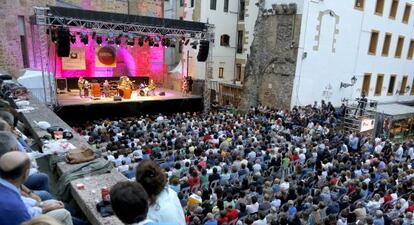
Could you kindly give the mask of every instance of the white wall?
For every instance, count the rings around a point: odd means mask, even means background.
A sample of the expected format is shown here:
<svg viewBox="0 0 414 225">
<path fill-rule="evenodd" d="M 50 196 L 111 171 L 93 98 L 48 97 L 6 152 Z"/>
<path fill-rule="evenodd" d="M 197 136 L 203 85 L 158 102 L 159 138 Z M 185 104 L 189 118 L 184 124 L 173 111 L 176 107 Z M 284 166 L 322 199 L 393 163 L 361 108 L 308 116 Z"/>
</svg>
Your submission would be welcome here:
<svg viewBox="0 0 414 225">
<path fill-rule="evenodd" d="M 201 18 L 199 22 L 208 22 L 215 25 L 215 41 L 213 51 L 213 80 L 222 81 L 232 81 L 234 78 L 234 69 L 236 46 L 236 42 L 237 34 L 236 30 L 237 26 L 237 19 L 238 1 L 233 0 L 229 0 L 229 8 L 228 12 L 224 12 L 224 0 L 217 0 L 217 5 L 216 10 L 210 10 L 210 0 L 201 0 Z M 196 62 L 196 75 L 198 78 L 201 74 L 200 80 L 204 78 L 205 70 L 205 63 Z M 230 47 L 220 46 L 220 37 L 222 34 L 226 34 L 230 36 Z M 224 67 L 224 77 L 219 79 L 218 77 L 219 67 Z"/>
<path fill-rule="evenodd" d="M 414 100 L 414 96 L 409 96 L 409 93 L 404 96 L 395 95 L 391 96 L 386 96 L 390 74 L 397 74 L 397 80 L 394 91 L 398 89 L 403 75 L 408 75 L 407 85 L 412 86 L 414 75 L 413 67 L 414 61 L 406 59 L 410 39 L 414 38 L 412 30 L 414 20 L 413 9 L 411 13 L 410 20 L 408 25 L 401 22 L 406 1 L 412 3 L 412 0 L 400 0 L 397 16 L 395 20 L 388 19 L 391 1 L 385 1 L 383 16 L 374 15 L 375 0 L 365 0 L 364 11 L 354 9 L 354 1 L 323 0 L 319 2 L 315 0 L 305 0 L 303 6 L 303 14 L 299 49 L 295 79 L 292 98 L 292 105 L 303 105 L 324 99 L 331 102 L 335 105 L 340 105 L 342 97 L 352 99 L 360 96 L 364 73 L 372 73 L 371 83 L 368 98 L 384 102 L 403 101 Z M 323 20 L 321 34 L 321 44 L 317 52 L 313 48 L 316 43 L 315 38 L 317 34 L 318 19 L 319 11 L 332 10 L 340 17 L 338 28 L 339 32 L 336 37 L 336 52 L 332 54 L 333 17 L 327 15 Z M 367 54 L 372 29 L 380 31 L 376 57 Z M 393 34 L 388 57 L 382 57 L 381 54 L 385 31 Z M 378 97 L 374 95 L 377 73 L 385 73 L 382 95 Z M 405 41 L 401 59 L 394 58 L 395 51 L 398 35 L 405 35 Z M 341 82 L 349 82 L 354 75 L 358 78 L 357 82 L 354 86 L 345 89 L 340 87 Z M 305 52 L 307 58 L 302 58 Z"/>
<path fill-rule="evenodd" d="M 245 51 L 241 54 L 237 54 L 237 58 L 239 58 L 247 60 L 247 55 L 250 54 L 250 47 L 254 39 L 255 29 L 255 24 L 257 19 L 258 13 L 258 6 L 256 6 L 255 1 L 251 1 L 249 5 L 246 6 L 245 10 L 245 14 L 248 14 L 248 17 L 244 17 L 244 21 L 239 21 L 240 24 L 244 24 L 245 26 L 245 31 L 248 31 L 247 38 L 248 45 L 244 44 L 243 43 L 243 47 L 247 49 L 247 51 Z M 247 33 L 243 34 L 246 35 L 246 34 Z"/>
</svg>

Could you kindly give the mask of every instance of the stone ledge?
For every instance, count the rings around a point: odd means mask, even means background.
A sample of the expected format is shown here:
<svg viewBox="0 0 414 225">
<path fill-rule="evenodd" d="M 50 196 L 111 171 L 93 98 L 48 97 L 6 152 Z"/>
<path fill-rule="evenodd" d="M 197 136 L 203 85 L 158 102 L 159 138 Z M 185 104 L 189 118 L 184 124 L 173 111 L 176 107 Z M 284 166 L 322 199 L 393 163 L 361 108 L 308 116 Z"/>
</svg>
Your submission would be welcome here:
<svg viewBox="0 0 414 225">
<path fill-rule="evenodd" d="M 80 207 L 89 221 L 93 225 L 124 225 L 116 216 L 102 217 L 99 213 L 96 208 L 96 203 L 102 200 L 101 197 L 101 188 L 105 186 L 106 187 L 111 188 L 115 184 L 122 181 L 127 181 L 127 178 L 115 170 L 110 173 L 104 174 L 87 178 L 83 178 L 75 180 L 71 182 L 71 192 L 73 197 Z M 79 183 L 85 184 L 85 189 L 80 190 L 75 186 Z"/>
</svg>

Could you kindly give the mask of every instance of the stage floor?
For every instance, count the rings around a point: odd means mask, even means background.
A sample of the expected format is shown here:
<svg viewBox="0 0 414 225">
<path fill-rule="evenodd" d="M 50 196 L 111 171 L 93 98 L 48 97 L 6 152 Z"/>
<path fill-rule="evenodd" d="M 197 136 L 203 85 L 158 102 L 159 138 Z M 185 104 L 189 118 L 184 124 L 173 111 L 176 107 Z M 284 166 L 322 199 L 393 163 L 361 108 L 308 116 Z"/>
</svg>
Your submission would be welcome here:
<svg viewBox="0 0 414 225">
<path fill-rule="evenodd" d="M 62 93 L 57 95 L 57 99 L 60 106 L 75 106 L 80 105 L 103 104 L 123 103 L 132 102 L 139 102 L 154 101 L 177 100 L 194 99 L 198 99 L 202 96 L 192 95 L 190 94 L 184 95 L 180 92 L 168 89 L 157 88 L 155 91 L 155 95 L 151 96 L 139 96 L 137 91 L 133 91 L 130 99 L 122 99 L 122 101 L 114 101 L 112 96 L 107 98 L 103 97 L 99 99 L 95 100 L 90 97 L 86 98 L 85 97 L 81 98 L 79 95 L 79 90 L 72 88 L 70 92 Z M 165 92 L 165 96 L 160 96 L 159 93 L 161 92 Z"/>
</svg>

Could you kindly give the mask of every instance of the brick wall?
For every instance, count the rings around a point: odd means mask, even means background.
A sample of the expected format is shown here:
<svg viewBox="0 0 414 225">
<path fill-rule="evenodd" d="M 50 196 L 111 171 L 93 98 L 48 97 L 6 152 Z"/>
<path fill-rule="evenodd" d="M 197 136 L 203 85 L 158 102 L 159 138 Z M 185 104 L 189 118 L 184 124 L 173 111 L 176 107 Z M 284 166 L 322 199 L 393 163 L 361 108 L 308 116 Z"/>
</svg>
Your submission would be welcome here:
<svg viewBox="0 0 414 225">
<path fill-rule="evenodd" d="M 19 76 L 21 70 L 24 68 L 23 63 L 21 46 L 19 33 L 18 30 L 18 15 L 24 16 L 25 20 L 26 42 L 29 61 L 29 66 L 32 68 L 40 68 L 40 62 L 37 62 L 39 57 L 38 47 L 33 48 L 32 43 L 32 36 L 31 27 L 29 23 L 29 17 L 34 14 L 33 7 L 34 6 L 59 5 L 60 3 L 64 3 L 86 9 L 92 10 L 121 13 L 128 13 L 128 0 L 0 0 L 0 72 L 4 72 L 12 75 L 16 77 Z M 130 13 L 135 14 L 151 16 L 162 16 L 163 9 L 161 0 L 132 0 L 130 6 Z M 132 7 L 134 3 L 137 3 L 136 7 Z M 138 7 L 146 5 L 145 8 Z M 37 32 L 33 32 L 36 36 L 37 36 Z"/>
</svg>

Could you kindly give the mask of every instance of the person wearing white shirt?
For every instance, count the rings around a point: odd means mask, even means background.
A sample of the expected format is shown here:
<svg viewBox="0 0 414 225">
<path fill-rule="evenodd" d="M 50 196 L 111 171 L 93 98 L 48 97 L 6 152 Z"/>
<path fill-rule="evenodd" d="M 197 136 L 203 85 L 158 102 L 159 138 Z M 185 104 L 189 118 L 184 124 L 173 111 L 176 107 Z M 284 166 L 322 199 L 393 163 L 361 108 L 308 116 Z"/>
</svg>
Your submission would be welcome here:
<svg viewBox="0 0 414 225">
<path fill-rule="evenodd" d="M 163 171 L 158 164 L 153 161 L 147 160 L 141 162 L 138 166 L 136 170 L 136 182 L 140 183 L 144 188 L 148 195 L 149 199 L 149 208 L 147 218 L 159 223 L 166 223 L 173 222 L 179 225 L 186 225 L 184 214 L 184 212 L 177 194 L 173 189 L 169 188 L 168 184 L 167 179 Z"/>
<path fill-rule="evenodd" d="M 403 157 L 403 153 L 404 151 L 401 145 L 400 144 L 396 152 L 395 153 L 395 160 L 399 162 L 401 162 Z"/>
<path fill-rule="evenodd" d="M 410 147 L 408 150 L 407 154 L 410 159 L 410 160 L 414 160 L 414 147 Z"/>
<path fill-rule="evenodd" d="M 259 209 L 259 202 L 258 204 L 256 196 L 252 196 L 251 199 L 251 201 L 252 203 L 246 206 L 246 209 L 249 214 L 257 213 Z"/>
</svg>

